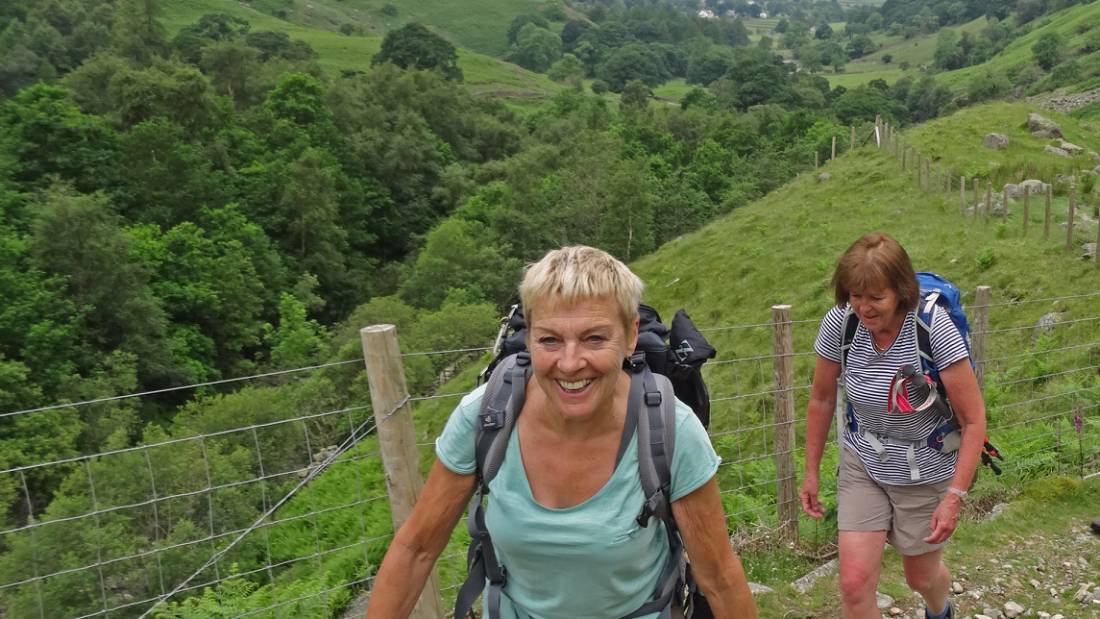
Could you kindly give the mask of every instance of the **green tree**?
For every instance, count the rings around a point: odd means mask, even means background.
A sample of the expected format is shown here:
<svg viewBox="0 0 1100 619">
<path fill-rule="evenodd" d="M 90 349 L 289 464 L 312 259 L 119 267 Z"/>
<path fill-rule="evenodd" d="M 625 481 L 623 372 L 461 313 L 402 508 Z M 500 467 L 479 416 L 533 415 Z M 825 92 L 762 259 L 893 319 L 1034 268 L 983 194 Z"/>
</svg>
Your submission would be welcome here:
<svg viewBox="0 0 1100 619">
<path fill-rule="evenodd" d="M 414 306 L 431 309 L 439 308 L 452 290 L 463 289 L 472 293 L 479 299 L 503 306 L 514 294 L 514 287 L 522 267 L 519 259 L 508 257 L 509 248 L 503 246 L 487 226 L 479 221 L 448 218 L 427 235 L 425 245 L 418 255 L 409 275 L 401 286 L 401 297 Z"/>
<path fill-rule="evenodd" d="M 181 384 L 187 377 L 185 371 L 172 361 L 167 340 L 167 321 L 160 303 L 150 289 L 150 274 L 134 257 L 132 242 L 122 229 L 120 220 L 101 196 L 76 195 L 65 189 L 55 189 L 43 195 L 43 200 L 36 206 L 29 248 L 35 267 L 48 274 L 65 278 L 67 296 L 81 312 L 80 333 L 83 339 L 96 349 L 107 352 L 117 349 L 134 355 L 140 360 L 139 375 L 144 385 Z"/>
<path fill-rule="evenodd" d="M 149 222 L 168 227 L 186 220 L 193 220 L 202 206 L 223 203 L 224 196 L 218 182 L 224 179 L 221 173 L 211 169 L 208 156 L 200 146 L 188 142 L 183 128 L 169 120 L 159 117 L 152 120 L 142 121 L 120 136 L 118 143 L 118 169 L 116 174 L 117 184 L 112 192 L 117 208 L 133 222 Z"/>
<path fill-rule="evenodd" d="M 547 72 L 548 77 L 558 82 L 575 81 L 581 80 L 584 76 L 584 67 L 580 60 L 572 54 L 564 54 L 561 59 L 554 63 Z"/>
<path fill-rule="evenodd" d="M 214 42 L 202 49 L 199 65 L 209 78 L 217 93 L 228 97 L 240 107 L 253 104 L 259 101 L 262 95 L 255 86 L 252 79 L 257 71 L 261 52 L 250 45 L 234 41 Z"/>
<path fill-rule="evenodd" d="M 316 274 L 324 287 L 330 291 L 344 282 L 346 242 L 347 233 L 341 224 L 337 183 L 339 172 L 334 159 L 327 152 L 314 148 L 308 148 L 288 167 L 286 182 L 279 204 L 281 218 L 285 226 L 284 245 L 298 263 L 300 272 L 310 272 Z"/>
<path fill-rule="evenodd" d="M 723 76 L 734 63 L 734 54 L 729 48 L 718 46 L 705 46 L 689 55 L 686 81 L 691 84 L 708 85 Z"/>
<path fill-rule="evenodd" d="M 388 62 L 405 69 L 412 68 L 424 70 L 438 70 L 449 79 L 462 81 L 462 72 L 457 65 L 457 53 L 453 45 L 441 37 L 433 33 L 419 23 L 412 22 L 399 29 L 388 32 L 383 40 L 381 51 L 372 58 L 372 66 Z"/>
<path fill-rule="evenodd" d="M 111 35 L 114 49 L 121 55 L 143 64 L 150 63 L 155 57 L 162 56 L 168 48 L 165 30 L 159 20 L 162 11 L 158 0 L 119 0 L 116 7 Z"/>
<path fill-rule="evenodd" d="M 315 362 L 327 339 L 325 329 L 314 320 L 308 320 L 305 305 L 291 294 L 283 293 L 279 303 L 279 320 L 277 326 L 265 325 L 265 340 L 271 352 L 271 367 L 280 369 L 302 367 Z"/>
<path fill-rule="evenodd" d="M 1041 35 L 1031 49 L 1034 59 L 1041 68 L 1048 71 L 1060 62 L 1062 54 L 1062 44 L 1061 37 L 1055 32 L 1046 32 Z"/>
<path fill-rule="evenodd" d="M 599 77 L 606 82 L 612 91 L 619 92 L 624 88 L 627 82 L 637 79 L 652 87 L 660 84 L 667 80 L 670 76 L 661 56 L 645 45 L 634 43 L 614 50 L 597 70 Z"/>
<path fill-rule="evenodd" d="M 44 188 L 51 176 L 72 182 L 77 189 L 87 192 L 101 187 L 113 174 L 116 134 L 102 119 L 85 114 L 76 107 L 65 90 L 59 87 L 40 84 L 22 90 L 13 98 L 0 104 L 0 161 L 8 159 L 8 173 L 20 188 L 27 190 Z"/>
<path fill-rule="evenodd" d="M 514 45 L 518 40 L 521 31 L 527 24 L 531 24 L 541 29 L 549 30 L 549 23 L 542 15 L 528 13 L 518 15 L 510 22 L 507 34 L 507 42 L 510 47 Z"/>
<path fill-rule="evenodd" d="M 637 80 L 632 80 L 626 84 L 622 91 L 620 101 L 623 109 L 636 110 L 646 109 L 652 94 L 644 82 Z"/>
<path fill-rule="evenodd" d="M 559 37 L 548 30 L 539 27 L 532 23 L 527 23 L 521 29 L 511 50 L 509 57 L 512 61 L 530 70 L 538 72 L 544 72 L 561 57 L 561 46 Z"/>
</svg>

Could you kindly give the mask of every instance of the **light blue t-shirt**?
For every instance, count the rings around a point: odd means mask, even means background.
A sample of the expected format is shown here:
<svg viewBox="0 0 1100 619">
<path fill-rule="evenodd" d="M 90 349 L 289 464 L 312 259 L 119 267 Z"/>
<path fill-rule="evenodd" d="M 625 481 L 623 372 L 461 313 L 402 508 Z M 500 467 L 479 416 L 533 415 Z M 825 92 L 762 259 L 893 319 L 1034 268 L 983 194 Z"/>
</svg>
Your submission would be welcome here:
<svg viewBox="0 0 1100 619">
<path fill-rule="evenodd" d="M 621 617 L 639 608 L 654 592 L 668 555 L 667 534 L 657 519 L 644 528 L 635 521 L 645 500 L 639 476 L 636 437 L 632 439 L 608 482 L 593 496 L 577 506 L 563 509 L 548 509 L 534 500 L 521 459 L 518 431 L 511 434 L 502 467 L 491 483 L 485 521 L 501 564 L 507 569 L 508 579 L 501 605 L 501 619 L 564 619 Z M 688 406 L 676 401 L 676 439 L 671 470 L 672 501 L 680 499 L 713 478 L 720 462 L 703 427 Z M 452 414 L 441 436 L 436 440 L 436 454 L 443 465 L 460 475 L 476 472 L 475 434 L 484 386 L 467 395 Z M 639 619 L 655 619 L 656 613 Z"/>
</svg>

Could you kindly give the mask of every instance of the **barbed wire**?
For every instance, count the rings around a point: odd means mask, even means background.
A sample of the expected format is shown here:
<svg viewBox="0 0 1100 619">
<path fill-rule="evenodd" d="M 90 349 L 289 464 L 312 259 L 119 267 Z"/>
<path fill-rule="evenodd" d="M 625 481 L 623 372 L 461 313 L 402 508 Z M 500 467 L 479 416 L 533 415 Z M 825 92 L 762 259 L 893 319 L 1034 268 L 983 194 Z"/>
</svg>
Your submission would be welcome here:
<svg viewBox="0 0 1100 619">
<path fill-rule="evenodd" d="M 1022 300 L 1009 300 L 1001 302 L 990 303 L 979 305 L 970 305 L 975 309 L 1022 305 L 1038 303 L 1046 303 L 1065 300 L 1070 300 L 1100 296 L 1100 292 L 1095 292 L 1076 295 L 1070 295 Z"/>
<path fill-rule="evenodd" d="M 273 377 L 357 363 L 362 363 L 362 359 L 356 359 L 275 371 L 241 377 L 222 379 L 145 391 L 141 392 L 97 398 L 89 400 L 67 403 L 61 403 L 29 409 L 0 413 L 0 418 L 4 418 L 65 408 L 76 408 L 84 406 L 178 391 Z"/>
<path fill-rule="evenodd" d="M 768 327 L 773 327 L 778 323 L 770 322 L 747 324 L 734 324 L 697 328 L 701 332 L 712 332 L 759 328 Z M 803 324 L 820 323 L 820 319 L 804 319 L 798 320 L 786 321 L 780 324 L 800 325 Z"/>
<path fill-rule="evenodd" d="M 1036 324 L 1032 324 L 1022 326 L 1008 327 L 993 329 L 987 329 L 980 332 L 987 335 L 991 334 L 1015 332 L 1030 330 L 1042 330 L 1043 328 Z M 1090 317 L 1055 322 L 1049 327 L 1054 328 L 1074 324 L 1087 322 L 1100 321 L 1100 316 L 1092 316 Z"/>
<path fill-rule="evenodd" d="M 295 422 L 305 421 L 367 409 L 371 405 L 358 405 L 350 407 L 256 424 L 173 439 L 147 444 L 70 457 L 42 463 L 37 463 L 0 470 L 0 475 L 52 466 L 74 463 L 90 459 L 136 452 L 176 444 L 228 435 L 241 432 L 257 430 Z"/>
<path fill-rule="evenodd" d="M 342 454 L 359 442 L 365 434 L 361 432 L 370 420 L 364 422 L 354 431 L 322 462 L 307 474 L 298 484 L 267 510 L 247 529 L 241 533 L 224 548 L 215 553 L 203 565 L 166 594 L 159 596 L 153 606 L 142 614 L 139 619 L 147 617 L 152 609 L 169 599 L 183 588 L 196 576 L 201 573 L 217 561 L 268 518 L 280 507 L 288 501 L 300 490 L 336 460 Z M 383 416 L 384 420 L 410 402 L 410 398 L 407 394 L 398 402 Z"/>
<path fill-rule="evenodd" d="M 997 363 L 1014 359 L 1033 356 L 1043 355 L 1071 350 L 1075 350 L 1083 348 L 1089 348 L 1095 346 L 1100 346 L 1100 341 L 1093 341 L 1084 343 L 1055 348 L 1031 351 L 991 359 L 981 360 L 982 363 L 987 364 Z"/>
</svg>

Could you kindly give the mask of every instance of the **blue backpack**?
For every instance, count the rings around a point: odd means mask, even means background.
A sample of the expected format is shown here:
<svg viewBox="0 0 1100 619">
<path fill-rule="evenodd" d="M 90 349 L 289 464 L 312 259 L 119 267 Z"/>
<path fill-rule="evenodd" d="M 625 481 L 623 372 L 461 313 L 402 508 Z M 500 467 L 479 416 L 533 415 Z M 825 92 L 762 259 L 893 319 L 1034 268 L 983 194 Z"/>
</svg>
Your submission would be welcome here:
<svg viewBox="0 0 1100 619">
<path fill-rule="evenodd" d="M 946 278 L 931 272 L 920 272 L 916 274 L 920 290 L 920 298 L 916 311 L 916 334 L 922 373 L 931 378 L 942 398 L 942 406 L 937 407 L 942 411 L 944 419 L 922 443 L 933 449 L 948 452 L 957 450 L 961 442 L 960 428 L 933 359 L 931 341 L 931 328 L 934 311 L 937 305 L 944 309 L 962 336 L 968 355 L 971 351 L 970 325 L 963 307 L 960 289 Z M 842 373 L 859 323 L 858 318 L 849 306 L 842 323 L 841 357 Z M 992 462 L 992 456 L 1003 459 L 986 438 L 981 460 L 1000 475 L 1000 469 Z M 911 477 L 915 482 L 921 477 L 915 463 L 915 449 L 918 444 L 912 443 L 908 451 Z M 859 433 L 859 424 L 850 402 L 846 407 L 846 420 L 850 431 Z M 876 436 L 864 436 L 881 456 L 884 449 Z M 973 368 L 974 360 L 970 355 L 970 362 Z"/>
</svg>

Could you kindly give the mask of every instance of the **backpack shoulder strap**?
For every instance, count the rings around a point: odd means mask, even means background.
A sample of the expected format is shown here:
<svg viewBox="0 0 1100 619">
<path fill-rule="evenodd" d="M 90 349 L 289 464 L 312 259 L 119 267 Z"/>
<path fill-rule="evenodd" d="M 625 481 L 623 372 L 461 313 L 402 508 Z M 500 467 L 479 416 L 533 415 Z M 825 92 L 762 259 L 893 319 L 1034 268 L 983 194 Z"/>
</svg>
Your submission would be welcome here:
<svg viewBox="0 0 1100 619">
<path fill-rule="evenodd" d="M 655 516 L 665 525 L 669 546 L 669 555 L 656 590 L 646 603 L 621 619 L 628 619 L 665 611 L 670 608 L 679 586 L 685 579 L 685 563 L 683 543 L 671 511 L 671 465 L 675 449 L 676 401 L 672 384 L 665 376 L 653 373 L 645 366 L 631 375 L 631 400 L 639 399 L 637 431 L 639 474 L 645 501 L 637 522 L 645 527 Z"/>
<path fill-rule="evenodd" d="M 526 382 L 530 372 L 530 355 L 523 352 L 505 358 L 494 371 L 490 377 L 482 399 L 475 441 L 477 470 L 479 484 L 487 494 L 489 484 L 499 471 L 510 436 L 525 399 Z"/>
<path fill-rule="evenodd" d="M 840 344 L 841 370 L 841 377 L 843 377 L 848 357 L 859 323 L 858 317 L 855 313 L 850 304 L 846 304 L 844 313 L 841 324 L 841 340 Z"/>
<path fill-rule="evenodd" d="M 922 371 L 933 378 L 938 384 L 939 381 L 939 373 L 934 363 L 931 342 L 931 332 L 935 308 L 941 293 L 937 290 L 933 290 L 922 296 L 916 311 L 915 322 L 918 351 Z"/>
</svg>

